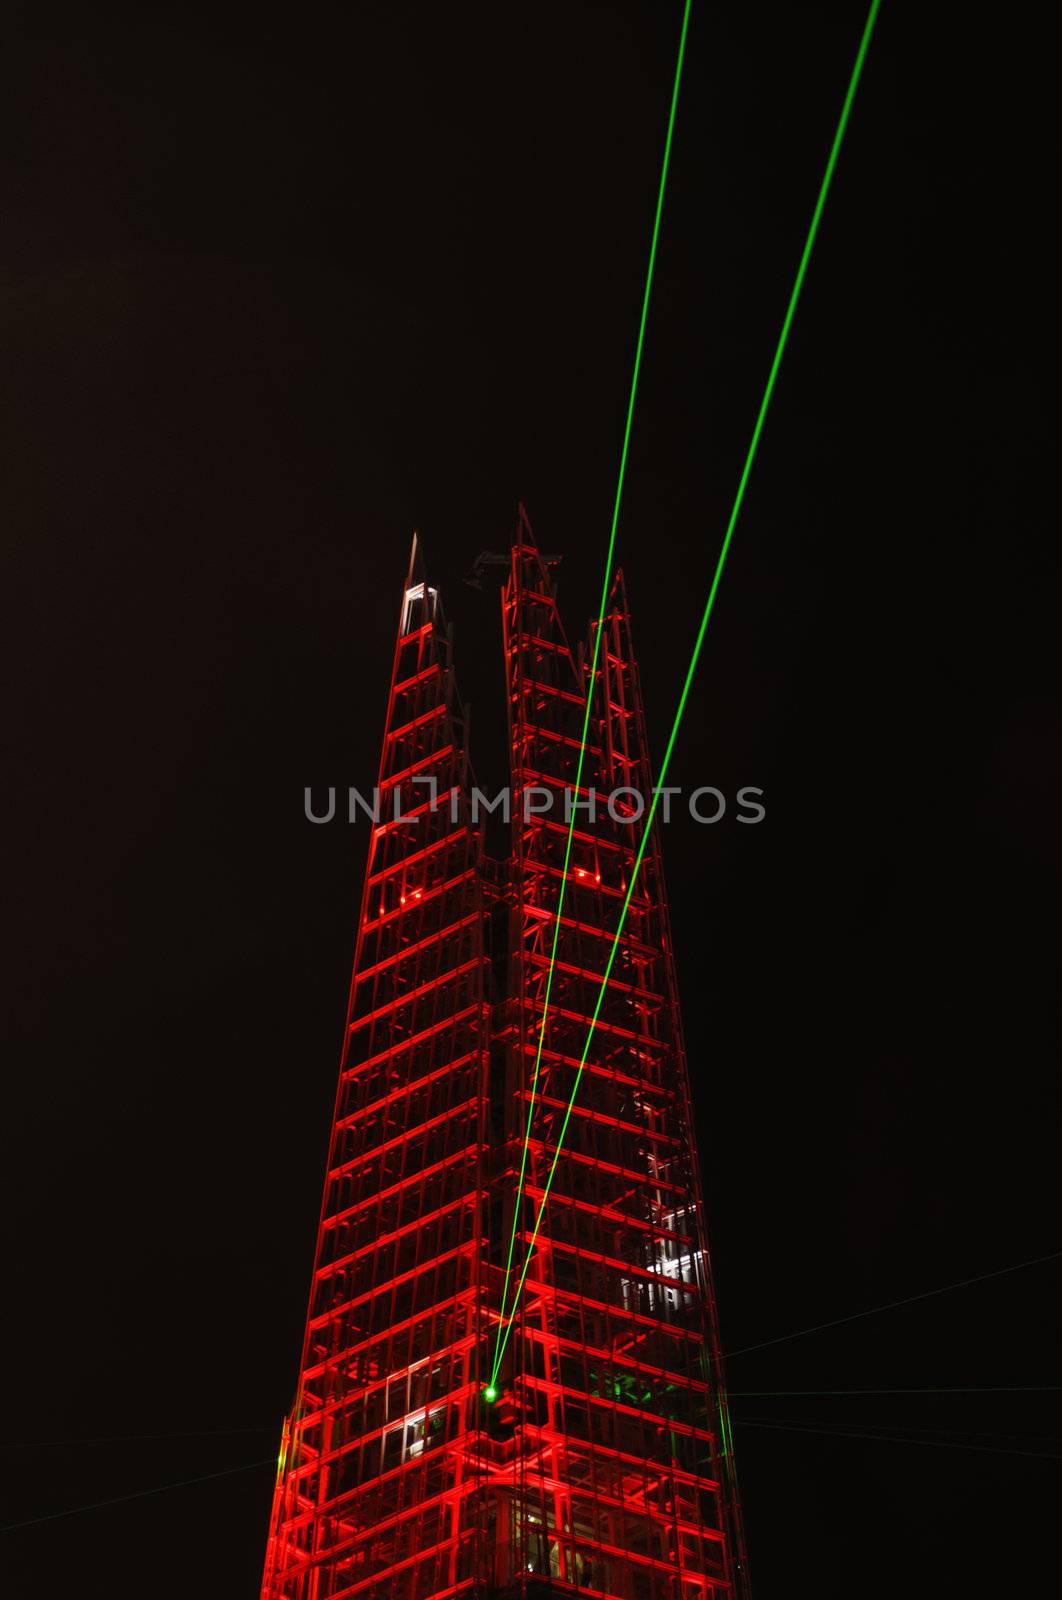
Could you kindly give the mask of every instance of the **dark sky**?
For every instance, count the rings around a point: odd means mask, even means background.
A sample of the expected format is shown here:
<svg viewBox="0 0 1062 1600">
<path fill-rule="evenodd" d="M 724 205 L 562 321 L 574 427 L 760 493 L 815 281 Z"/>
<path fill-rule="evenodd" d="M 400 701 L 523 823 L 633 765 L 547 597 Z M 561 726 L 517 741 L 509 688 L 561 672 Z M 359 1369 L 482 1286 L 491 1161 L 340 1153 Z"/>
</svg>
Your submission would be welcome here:
<svg viewBox="0 0 1062 1600">
<path fill-rule="evenodd" d="M 9 711 L 10 1044 L 6 1053 L 4 1521 L 25 1520 L 270 1459 L 294 1383 L 366 833 L 303 820 L 304 784 L 372 785 L 407 541 L 416 525 L 452 617 L 483 782 L 504 781 L 497 596 L 460 583 L 479 550 L 505 548 L 522 497 L 544 548 L 562 553 L 561 600 L 575 635 L 597 598 L 681 7 L 566 4 L 129 10 L 16 7 L 6 46 L 2 166 L 2 527 Z M 673 824 L 665 840 L 726 1346 L 732 1350 L 1061 1248 L 1054 1190 L 1058 844 L 1057 539 L 1047 531 L 1048 52 L 1039 8 L 908 7 L 885 1 L 678 749 L 674 782 L 765 788 L 762 826 Z M 1032 1592 L 1057 1507 L 1062 1411 L 1051 1394 L 782 1398 L 776 1391 L 1051 1384 L 1058 1261 L 731 1360 L 742 1479 L 758 1600 Z M 714 6 L 695 2 L 619 541 L 656 749 L 662 749 L 864 17 L 860 5 Z M 269 1466 L 6 1533 L 0 1548 L 7 1596 L 256 1600 L 272 1480 Z"/>
</svg>

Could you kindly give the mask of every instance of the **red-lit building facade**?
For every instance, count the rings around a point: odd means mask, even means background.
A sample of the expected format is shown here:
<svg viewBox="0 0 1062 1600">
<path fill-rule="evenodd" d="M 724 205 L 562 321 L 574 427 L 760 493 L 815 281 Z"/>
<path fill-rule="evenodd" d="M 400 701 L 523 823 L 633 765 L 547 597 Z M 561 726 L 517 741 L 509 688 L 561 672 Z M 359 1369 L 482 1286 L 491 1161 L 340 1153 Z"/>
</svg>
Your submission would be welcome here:
<svg viewBox="0 0 1062 1600">
<path fill-rule="evenodd" d="M 621 807 L 577 805 L 542 1050 L 538 1047 L 568 833 L 567 801 L 629 789 L 630 812 L 652 790 L 641 697 L 621 576 L 611 591 L 592 684 L 593 638 L 573 651 L 563 631 L 548 570 L 521 509 L 501 602 L 512 758 L 511 847 L 504 861 L 486 856 L 444 611 L 415 548 L 402 599 L 345 1038 L 296 1401 L 285 1427 L 262 1590 L 263 1600 L 423 1600 L 459 1594 L 571 1593 L 636 1600 L 701 1600 L 749 1594 L 659 847 L 647 849 L 577 1093 L 571 1096 L 641 833 Z M 511 1309 L 518 1270 L 505 1274 L 515 1225 L 514 1268 L 522 1268 L 558 1145 L 560 1154 L 493 1393 L 490 1384 L 503 1301 Z M 579 794 L 573 791 L 588 692 L 592 711 Z"/>
</svg>

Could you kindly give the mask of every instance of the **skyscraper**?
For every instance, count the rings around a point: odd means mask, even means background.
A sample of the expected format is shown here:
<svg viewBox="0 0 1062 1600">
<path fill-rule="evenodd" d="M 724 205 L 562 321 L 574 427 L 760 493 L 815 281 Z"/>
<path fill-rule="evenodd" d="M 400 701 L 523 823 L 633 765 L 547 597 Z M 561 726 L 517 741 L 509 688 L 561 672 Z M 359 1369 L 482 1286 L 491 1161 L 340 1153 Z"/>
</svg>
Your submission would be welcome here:
<svg viewBox="0 0 1062 1600">
<path fill-rule="evenodd" d="M 521 507 L 501 601 L 511 749 L 510 848 L 505 860 L 488 857 L 443 609 L 415 543 L 403 592 L 333 1128 L 295 1406 L 284 1430 L 262 1591 L 263 1600 L 422 1600 L 461 1593 L 576 1592 L 634 1600 L 703 1600 L 748 1592 L 659 843 L 646 851 L 595 1026 L 591 1023 L 640 838 L 638 814 L 652 787 L 640 690 L 622 576 L 611 589 L 592 683 L 593 644 L 572 650 L 561 622 L 549 573 Z M 587 694 L 592 696 L 586 753 L 576 788 Z"/>
</svg>

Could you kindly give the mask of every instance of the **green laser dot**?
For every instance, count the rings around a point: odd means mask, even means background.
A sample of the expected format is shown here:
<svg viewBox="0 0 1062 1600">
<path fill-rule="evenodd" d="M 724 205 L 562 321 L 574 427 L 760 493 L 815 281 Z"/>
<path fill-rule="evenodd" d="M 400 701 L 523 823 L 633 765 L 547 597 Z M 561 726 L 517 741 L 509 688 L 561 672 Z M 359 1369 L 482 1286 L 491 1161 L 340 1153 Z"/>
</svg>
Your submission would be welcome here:
<svg viewBox="0 0 1062 1600">
<path fill-rule="evenodd" d="M 488 1403 L 493 1403 L 498 1397 L 498 1390 L 492 1385 L 488 1385 L 483 1392 L 484 1398 Z"/>
</svg>

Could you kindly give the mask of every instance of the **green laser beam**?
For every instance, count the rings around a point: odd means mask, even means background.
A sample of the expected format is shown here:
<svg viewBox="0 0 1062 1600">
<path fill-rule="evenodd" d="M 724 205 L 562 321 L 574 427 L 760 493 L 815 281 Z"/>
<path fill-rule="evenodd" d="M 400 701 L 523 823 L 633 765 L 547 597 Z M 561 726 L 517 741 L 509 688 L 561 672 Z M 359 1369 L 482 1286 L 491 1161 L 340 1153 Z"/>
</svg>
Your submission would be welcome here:
<svg viewBox="0 0 1062 1600">
<path fill-rule="evenodd" d="M 602 588 L 599 621 L 595 633 L 584 719 L 575 779 L 575 793 L 579 790 L 587 746 L 593 687 L 611 579 L 616 538 L 656 257 L 692 0 L 685 1 L 667 128 L 634 361 Z M 571 810 L 541 1017 L 530 1094 L 527 1119 L 502 1293 L 501 1316 L 504 1320 L 526 1171 L 540 1069 L 575 825 L 575 806 Z"/>
<path fill-rule="evenodd" d="M 508 1321 L 500 1320 L 493 1375 L 494 1382 L 512 1329 L 516 1306 L 529 1269 L 567 1129 L 642 862 L 650 838 L 655 815 L 696 670 L 734 532 L 804 280 L 880 4 L 880 0 L 872 0 L 851 76 L 761 403 L 673 721 L 659 775 L 610 950 L 586 1040 L 557 1143 Z"/>
<path fill-rule="evenodd" d="M 759 1342 L 753 1345 L 726 1352 L 727 1360 L 732 1358 L 907 1305 L 1062 1258 L 1062 1251 L 1055 1251 L 1039 1257 L 1033 1258 L 873 1307 Z"/>
</svg>

